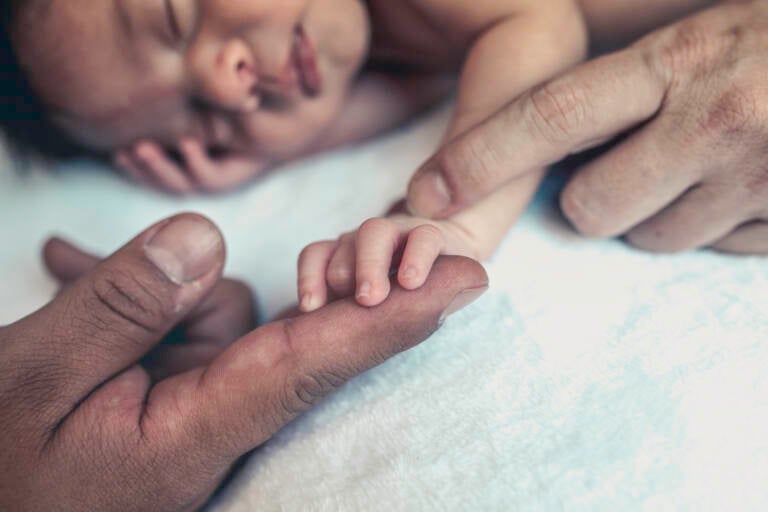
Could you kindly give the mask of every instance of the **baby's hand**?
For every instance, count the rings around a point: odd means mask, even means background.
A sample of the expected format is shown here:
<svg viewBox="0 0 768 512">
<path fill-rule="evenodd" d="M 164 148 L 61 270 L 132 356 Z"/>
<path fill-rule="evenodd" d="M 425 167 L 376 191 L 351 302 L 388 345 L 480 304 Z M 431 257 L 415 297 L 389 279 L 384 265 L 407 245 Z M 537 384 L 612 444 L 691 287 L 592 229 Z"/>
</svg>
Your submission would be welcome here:
<svg viewBox="0 0 768 512">
<path fill-rule="evenodd" d="M 169 193 L 183 195 L 195 192 L 225 192 L 239 187 L 263 172 L 267 168 L 267 164 L 249 156 L 232 156 L 212 157 L 199 139 L 187 139 L 179 142 L 178 150 L 182 163 L 171 157 L 160 144 L 150 141 L 139 141 L 130 148 L 117 152 L 114 160 L 116 165 L 137 183 L 152 188 L 158 188 Z"/>
<path fill-rule="evenodd" d="M 343 235 L 336 241 L 325 241 L 312 244 L 301 253 L 298 265 L 298 292 L 301 311 L 310 312 L 323 306 L 330 300 L 354 295 L 360 305 L 372 307 L 383 303 L 391 291 L 390 277 L 396 276 L 397 281 L 404 289 L 415 290 L 424 285 L 435 261 L 441 255 L 457 255 L 475 257 L 469 234 L 451 221 L 436 222 L 404 215 L 396 215 L 385 218 L 377 218 L 366 221 L 357 231 Z"/>
</svg>

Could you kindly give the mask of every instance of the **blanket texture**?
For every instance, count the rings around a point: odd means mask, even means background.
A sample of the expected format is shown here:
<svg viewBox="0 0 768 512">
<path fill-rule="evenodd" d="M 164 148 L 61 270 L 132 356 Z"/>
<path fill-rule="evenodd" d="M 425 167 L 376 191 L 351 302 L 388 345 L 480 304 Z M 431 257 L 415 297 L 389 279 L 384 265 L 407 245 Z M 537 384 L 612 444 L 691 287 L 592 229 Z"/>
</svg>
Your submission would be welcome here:
<svg viewBox="0 0 768 512">
<path fill-rule="evenodd" d="M 670 257 L 644 254 L 615 241 L 587 241 L 575 235 L 561 219 L 554 204 L 559 182 L 550 181 L 488 266 L 493 288 L 483 299 L 451 319 L 431 340 L 351 382 L 311 413 L 298 420 L 255 453 L 210 508 L 214 512 L 268 511 L 544 510 L 559 511 L 768 510 L 768 284 L 768 259 L 728 257 L 706 251 Z M 44 274 L 36 252 L 52 231 L 74 239 L 96 252 L 109 253 L 153 221 L 185 209 L 206 213 L 222 227 L 229 243 L 228 273 L 244 278 L 258 290 L 263 314 L 269 317 L 294 301 L 295 257 L 306 243 L 337 235 L 378 214 L 401 195 L 410 174 L 436 145 L 448 118 L 445 111 L 379 142 L 293 165 L 240 192 L 223 197 L 178 200 L 133 187 L 100 166 L 80 161 L 52 172 L 33 170 L 17 173 L 6 160 L 0 173 L 0 240 L 0 323 L 9 323 L 44 303 L 56 288 Z"/>
</svg>

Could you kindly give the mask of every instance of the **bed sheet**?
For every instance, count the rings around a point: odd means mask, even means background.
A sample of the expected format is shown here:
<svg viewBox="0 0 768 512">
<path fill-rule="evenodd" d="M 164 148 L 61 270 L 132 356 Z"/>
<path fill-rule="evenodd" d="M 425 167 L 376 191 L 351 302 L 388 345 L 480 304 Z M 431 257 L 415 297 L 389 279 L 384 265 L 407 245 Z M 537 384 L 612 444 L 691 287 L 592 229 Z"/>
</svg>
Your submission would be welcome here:
<svg viewBox="0 0 768 512">
<path fill-rule="evenodd" d="M 617 241 L 589 241 L 576 236 L 556 212 L 557 180 L 550 180 L 487 267 L 493 287 L 479 302 L 454 317 L 430 341 L 361 376 L 259 449 L 209 509 L 216 512 L 256 510 L 357 510 L 393 512 L 411 510 L 767 510 L 768 489 L 768 260 L 700 252 L 674 256 L 645 255 Z M 215 198 L 174 199 L 134 187 L 96 164 L 79 161 L 53 170 L 14 171 L 6 156 L 0 175 L 0 277 L 0 324 L 8 323 L 40 306 L 55 292 L 55 285 L 44 273 L 38 254 L 44 239 L 53 232 L 77 240 L 93 251 L 107 254 L 155 220 L 180 211 L 199 211 L 211 217 L 223 229 L 229 245 L 228 273 L 243 278 L 259 292 L 261 310 L 267 318 L 295 301 L 295 257 L 306 243 L 337 235 L 384 211 L 402 192 L 411 172 L 434 148 L 450 115 L 445 110 L 380 141 L 295 164 L 237 193 Z"/>
</svg>

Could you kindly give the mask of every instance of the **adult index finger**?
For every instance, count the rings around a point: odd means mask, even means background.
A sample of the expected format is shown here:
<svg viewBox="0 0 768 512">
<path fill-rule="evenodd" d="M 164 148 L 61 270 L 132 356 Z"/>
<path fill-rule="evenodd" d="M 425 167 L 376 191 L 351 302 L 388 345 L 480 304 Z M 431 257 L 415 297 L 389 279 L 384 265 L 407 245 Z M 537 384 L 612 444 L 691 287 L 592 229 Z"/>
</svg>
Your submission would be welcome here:
<svg viewBox="0 0 768 512">
<path fill-rule="evenodd" d="M 527 173 L 550 165 L 573 153 L 597 146 L 655 115 L 662 105 L 667 85 L 663 75 L 655 71 L 640 48 L 632 48 L 588 62 L 555 79 L 536 88 L 510 103 L 489 119 L 448 143 L 418 170 L 409 185 L 408 204 L 412 214 L 433 218 L 444 218 L 472 205 L 501 186 Z"/>
<path fill-rule="evenodd" d="M 239 341 L 207 368 L 189 373 L 159 384 L 149 397 L 144 432 L 151 436 L 158 430 L 171 437 L 176 450 L 179 443 L 188 443 L 187 448 L 207 452 L 205 459 L 227 463 L 264 442 L 283 426 L 353 377 L 420 343 L 436 330 L 445 316 L 470 303 L 484 293 L 488 285 L 487 275 L 479 264 L 466 258 L 448 257 L 437 261 L 427 285 L 415 292 L 407 292 L 396 285 L 388 300 L 376 309 L 359 306 L 353 298 L 337 302 L 313 313 L 262 327 Z M 178 430 L 167 433 L 168 424 L 176 425 Z"/>
</svg>

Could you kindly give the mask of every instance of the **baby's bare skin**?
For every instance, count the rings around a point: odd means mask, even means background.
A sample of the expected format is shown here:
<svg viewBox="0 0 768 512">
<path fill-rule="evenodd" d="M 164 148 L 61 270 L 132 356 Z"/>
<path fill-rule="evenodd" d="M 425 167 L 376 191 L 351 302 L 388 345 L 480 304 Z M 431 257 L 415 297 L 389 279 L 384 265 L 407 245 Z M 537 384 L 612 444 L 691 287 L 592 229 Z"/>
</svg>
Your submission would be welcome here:
<svg viewBox="0 0 768 512">
<path fill-rule="evenodd" d="M 513 98 L 582 59 L 586 54 L 587 40 L 585 27 L 577 5 L 570 0 L 524 1 L 491 1 L 469 3 L 462 1 L 410 0 L 403 2 L 403 9 L 380 9 L 385 15 L 380 32 L 389 38 L 388 54 L 396 56 L 401 52 L 417 56 L 434 54 L 433 65 L 450 66 L 460 64 L 460 82 L 456 110 L 445 139 L 450 140 L 490 116 Z M 308 247 L 300 257 L 298 283 L 301 308 L 307 312 L 323 306 L 330 297 L 354 294 L 361 305 L 376 306 L 385 300 L 390 290 L 389 274 L 391 266 L 399 264 L 398 282 L 407 289 L 416 289 L 423 285 L 436 258 L 442 254 L 462 255 L 482 260 L 490 256 L 531 198 L 543 175 L 543 170 L 537 175 L 504 188 L 472 208 L 448 220 L 435 221 L 402 215 L 368 221 L 356 232 L 345 235 L 336 241 L 319 242 Z M 417 30 L 404 19 L 422 19 L 423 26 Z M 376 13 L 377 2 L 373 2 L 372 13 Z M 408 46 L 397 45 L 396 41 L 405 41 Z"/>
<path fill-rule="evenodd" d="M 137 0 L 84 6 L 85 0 L 43 2 L 31 0 L 15 36 L 33 85 L 56 110 L 59 122 L 81 141 L 104 150 L 115 150 L 116 161 L 139 182 L 177 192 L 234 188 L 278 163 L 331 147 L 368 137 L 397 124 L 447 92 L 451 74 L 459 79 L 456 111 L 445 137 L 449 141 L 485 120 L 526 91 L 577 63 L 586 55 L 587 35 L 581 8 L 597 31 L 606 18 L 626 16 L 626 12 L 588 0 L 580 6 L 576 0 L 381 0 L 268 0 L 252 3 L 205 0 L 194 2 Z M 366 223 L 359 232 L 310 246 L 299 261 L 299 294 L 305 311 L 317 309 L 332 295 L 356 294 L 361 304 L 372 306 L 381 303 L 389 293 L 388 271 L 401 251 L 399 284 L 412 290 L 422 285 L 439 254 L 461 255 L 487 259 L 530 200 L 544 173 L 543 168 L 499 189 L 481 201 L 446 220 L 433 221 L 402 215 Z M 359 72 L 365 63 L 379 68 L 409 70 L 405 73 Z M 42 38 L 30 39 L 24 29 L 34 26 Z M 163 147 L 178 151 L 180 162 L 170 157 Z M 83 26 L 64 40 L 56 35 Z"/>
<path fill-rule="evenodd" d="M 443 220 L 421 219 L 407 214 L 366 221 L 356 232 L 344 235 L 336 241 L 324 241 L 309 246 L 300 256 L 298 285 L 301 307 L 307 312 L 321 306 L 330 297 L 355 294 L 360 305 L 375 306 L 384 301 L 390 290 L 388 275 L 392 266 L 398 266 L 398 284 L 410 290 L 423 285 L 436 258 L 441 254 L 458 254 L 482 260 L 489 257 L 530 200 L 545 172 L 541 168 L 498 188 L 481 200 Z M 450 141 L 488 118 L 530 88 L 557 74 L 578 60 L 586 50 L 586 39 L 580 13 L 574 3 L 563 1 L 543 2 L 498 2 L 495 6 L 505 13 L 470 38 L 472 42 L 465 47 L 467 58 L 463 68 L 456 113 L 446 137 Z M 641 5 L 625 2 L 619 6 L 599 0 L 584 0 L 581 5 L 593 30 L 602 33 L 603 43 L 617 43 L 622 33 L 611 30 L 618 26 L 640 29 L 645 25 L 678 16 L 706 2 L 691 0 Z M 483 156 L 475 161 L 460 160 L 450 153 L 450 144 L 440 153 L 442 165 L 477 169 L 477 163 L 492 161 L 494 148 L 486 146 L 482 139 L 474 139 L 477 147 L 462 153 L 462 157 Z M 439 19 L 475 20 L 466 3 L 432 5 L 429 1 L 407 3 L 419 6 Z M 491 1 L 476 7 L 483 15 L 492 12 Z M 452 5 L 461 16 L 450 18 Z M 386 11 L 396 17 L 401 10 Z M 394 26 L 403 26 L 406 20 L 399 20 Z"/>
</svg>

